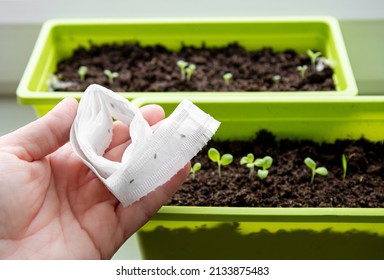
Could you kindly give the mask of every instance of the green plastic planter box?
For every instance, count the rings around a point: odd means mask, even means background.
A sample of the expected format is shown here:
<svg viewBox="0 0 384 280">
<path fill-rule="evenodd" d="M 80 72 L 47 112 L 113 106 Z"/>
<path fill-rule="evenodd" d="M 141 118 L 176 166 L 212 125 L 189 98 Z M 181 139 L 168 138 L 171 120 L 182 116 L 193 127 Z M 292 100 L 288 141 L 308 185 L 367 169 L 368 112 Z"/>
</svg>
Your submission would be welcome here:
<svg viewBox="0 0 384 280">
<path fill-rule="evenodd" d="M 89 20 L 49 20 L 43 26 L 24 74 L 17 90 L 17 95 L 20 103 L 34 106 L 38 115 L 43 115 L 62 99 L 68 95 L 80 99 L 82 92 L 47 92 L 47 80 L 54 71 L 58 62 L 70 56 L 76 48 L 80 46 L 89 47 L 89 40 L 96 44 L 131 41 L 137 41 L 144 45 L 152 45 L 160 43 L 171 49 L 176 50 L 180 48 L 182 44 L 201 46 L 203 41 L 208 46 L 222 46 L 235 41 L 250 50 L 257 50 L 263 47 L 272 47 L 276 50 L 294 49 L 301 53 L 305 53 L 307 49 L 319 50 L 328 58 L 334 62 L 334 80 L 337 87 L 336 91 L 304 92 L 252 92 L 256 95 L 279 96 L 283 94 L 289 95 L 324 96 L 351 96 L 357 94 L 357 88 L 346 51 L 342 35 L 337 20 L 330 17 L 299 17 L 293 18 L 278 17 L 274 18 L 208 19 L 173 19 L 161 20 L 157 19 L 143 20 L 103 20 L 99 19 Z M 218 98 L 232 93 L 193 92 L 173 93 L 187 96 L 214 95 Z M 160 93 L 129 92 L 121 92 L 123 96 L 129 99 L 133 99 L 140 96 L 156 96 Z M 251 95 L 247 93 L 234 93 L 238 95 Z"/>
<path fill-rule="evenodd" d="M 221 207 L 163 206 L 157 214 L 138 232 L 138 236 L 142 257 L 146 259 L 384 259 L 384 209 L 352 208 L 251 208 Z M 330 142 L 336 139 L 357 139 L 364 135 L 368 139 L 376 141 L 384 141 L 384 96 L 378 97 L 359 96 L 331 99 L 316 97 L 297 98 L 285 97 L 273 102 L 256 98 L 239 98 L 227 97 L 219 101 L 208 97 L 196 100 L 191 99 L 201 108 L 223 122 L 214 137 L 218 139 L 247 139 L 253 137 L 258 130 L 267 129 L 274 133 L 278 138 L 305 139 Z M 169 97 L 155 99 L 138 98 L 134 102 L 141 106 L 150 103 L 157 103 L 163 106 L 169 114 L 181 100 Z"/>
</svg>

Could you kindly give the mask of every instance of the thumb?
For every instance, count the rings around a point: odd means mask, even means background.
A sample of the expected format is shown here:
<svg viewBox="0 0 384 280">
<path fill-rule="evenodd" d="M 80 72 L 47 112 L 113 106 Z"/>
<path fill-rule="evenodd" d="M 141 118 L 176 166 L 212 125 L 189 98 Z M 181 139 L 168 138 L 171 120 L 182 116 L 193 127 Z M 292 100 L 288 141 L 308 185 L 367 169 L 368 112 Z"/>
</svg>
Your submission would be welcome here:
<svg viewBox="0 0 384 280">
<path fill-rule="evenodd" d="M 78 103 L 74 98 L 65 98 L 43 117 L 5 136 L 1 140 L 1 144 L 7 146 L 7 151 L 17 156 L 21 159 L 28 161 L 38 160 L 51 153 L 66 143 L 69 139 L 70 128 L 76 115 Z"/>
</svg>

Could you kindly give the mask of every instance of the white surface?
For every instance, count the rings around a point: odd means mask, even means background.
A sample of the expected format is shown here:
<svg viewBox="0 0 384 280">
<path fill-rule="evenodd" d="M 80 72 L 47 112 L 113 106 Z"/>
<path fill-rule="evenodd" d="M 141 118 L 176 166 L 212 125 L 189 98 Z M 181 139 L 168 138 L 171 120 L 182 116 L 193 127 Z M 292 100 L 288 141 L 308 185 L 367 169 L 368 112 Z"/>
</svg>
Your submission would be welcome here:
<svg viewBox="0 0 384 280">
<path fill-rule="evenodd" d="M 23 73 L 30 55 L 32 51 L 40 29 L 40 25 L 0 25 L 0 95 L 11 94 L 15 94 L 17 85 Z M 2 10 L 0 1 L 0 11 Z"/>
<path fill-rule="evenodd" d="M 267 16 L 296 15 L 300 16 L 307 15 L 330 15 L 342 19 L 354 19 L 383 18 L 384 1 L 380 0 L 294 0 L 287 1 L 283 0 L 268 1 L 262 0 L 192 0 L 111 0 L 107 1 L 103 0 L 31 0 L 0 0 L 0 23 L 41 23 L 46 20 L 52 18 L 64 17 L 68 18 L 81 17 L 161 17 L 222 16 Z"/>
<path fill-rule="evenodd" d="M 36 119 L 34 111 L 32 107 L 28 107 L 22 106 L 17 104 L 16 99 L 10 97 L 8 98 L 0 98 L 0 136 L 11 132 Z"/>
</svg>

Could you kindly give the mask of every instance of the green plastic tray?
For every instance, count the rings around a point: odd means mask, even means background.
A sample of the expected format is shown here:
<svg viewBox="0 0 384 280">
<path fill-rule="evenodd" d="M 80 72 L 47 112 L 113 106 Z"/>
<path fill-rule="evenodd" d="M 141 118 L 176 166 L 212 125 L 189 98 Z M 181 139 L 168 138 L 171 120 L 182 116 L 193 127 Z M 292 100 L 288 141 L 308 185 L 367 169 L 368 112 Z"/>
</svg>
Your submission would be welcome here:
<svg viewBox="0 0 384 280">
<path fill-rule="evenodd" d="M 290 48 L 302 53 L 309 49 L 321 51 L 325 56 L 334 62 L 336 91 L 302 92 L 284 92 L 220 93 L 178 92 L 184 96 L 215 95 L 218 99 L 222 96 L 234 94 L 239 95 L 265 95 L 274 98 L 283 94 L 287 95 L 326 96 L 349 96 L 356 95 L 358 91 L 349 61 L 340 28 L 336 19 L 329 17 L 278 17 L 274 18 L 208 19 L 167 19 L 129 20 L 125 19 L 55 20 L 47 21 L 43 26 L 17 91 L 18 100 L 22 104 L 35 106 L 37 115 L 43 115 L 62 99 L 68 95 L 80 99 L 82 92 L 47 92 L 47 81 L 59 61 L 70 56 L 75 49 L 80 46 L 89 47 L 89 40 L 96 44 L 130 41 L 138 41 L 144 45 L 151 45 L 160 43 L 171 49 L 178 50 L 182 43 L 199 46 L 204 42 L 209 46 L 220 46 L 236 41 L 250 50 L 255 50 L 268 46 L 278 50 Z M 128 99 L 144 96 L 156 96 L 160 93 L 129 92 L 121 94 Z"/>
<path fill-rule="evenodd" d="M 384 259 L 384 209 L 342 208 L 252 208 L 164 206 L 137 234 L 143 258 L 148 259 Z M 317 141 L 332 141 L 343 138 L 356 139 L 362 136 L 375 141 L 384 141 L 384 96 L 378 97 L 359 96 L 333 99 L 283 97 L 278 101 L 273 102 L 250 97 L 241 99 L 229 97 L 217 101 L 213 98 L 190 100 L 223 123 L 214 137 L 218 139 L 247 139 L 252 137 L 261 129 L 268 129 L 279 138 L 310 139 Z M 174 97 L 157 98 L 159 99 L 139 98 L 134 101 L 137 105 L 156 103 L 162 105 L 169 114 L 181 100 Z"/>
</svg>

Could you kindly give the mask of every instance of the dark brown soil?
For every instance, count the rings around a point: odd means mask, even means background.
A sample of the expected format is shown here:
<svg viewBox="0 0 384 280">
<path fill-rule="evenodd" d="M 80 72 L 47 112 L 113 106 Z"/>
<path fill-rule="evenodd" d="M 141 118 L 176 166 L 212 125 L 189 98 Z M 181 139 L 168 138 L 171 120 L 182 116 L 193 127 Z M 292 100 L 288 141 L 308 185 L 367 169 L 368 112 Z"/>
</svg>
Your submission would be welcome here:
<svg viewBox="0 0 384 280">
<path fill-rule="evenodd" d="M 202 169 L 196 173 L 195 180 L 190 177 L 168 203 L 172 205 L 221 206 L 252 207 L 345 207 L 378 208 L 384 207 L 384 142 L 371 143 L 363 138 L 359 140 L 340 140 L 333 143 L 324 143 L 320 144 L 305 140 L 300 141 L 286 140 L 276 141 L 273 135 L 265 131 L 261 131 L 253 141 L 211 142 L 192 160 L 202 164 Z M 256 174 L 249 179 L 249 168 L 239 164 L 240 158 L 252 152 L 257 157 L 271 156 L 274 160 L 267 178 L 263 180 L 259 179 Z M 233 164 L 222 167 L 222 178 L 218 179 L 217 165 L 209 160 L 207 156 L 207 149 L 214 146 L 221 154 L 230 153 L 234 156 Z M 304 163 L 305 157 L 311 157 L 318 165 L 326 167 L 330 173 L 325 177 L 316 174 L 313 184 L 310 183 L 311 171 Z M 342 154 L 346 154 L 348 161 L 347 173 L 344 181 L 341 159 Z"/>
<path fill-rule="evenodd" d="M 208 48 L 203 45 L 199 48 L 187 46 L 182 46 L 178 52 L 171 51 L 160 45 L 143 47 L 136 43 L 128 44 L 120 45 L 105 45 L 99 46 L 91 45 L 90 49 L 81 47 L 74 52 L 73 56 L 59 63 L 56 74 L 63 82 L 70 82 L 74 84 L 66 88 L 57 90 L 78 91 L 84 91 L 89 85 L 94 83 L 102 85 L 118 92 L 166 92 L 189 91 L 322 91 L 336 90 L 332 77 L 334 71 L 328 66 L 321 72 L 314 70 L 307 55 L 297 53 L 293 50 L 286 50 L 282 52 L 276 52 L 270 48 L 249 52 L 235 42 L 227 46 L 218 48 Z M 181 80 L 180 69 L 176 66 L 179 59 L 196 65 L 196 69 L 192 76 L 190 81 Z M 105 68 L 118 73 L 119 77 L 110 84 L 104 73 Z M 88 70 L 83 83 L 80 79 L 78 72 L 79 66 L 86 66 Z M 307 64 L 308 68 L 303 78 L 296 67 Z M 224 83 L 222 76 L 229 72 L 234 76 L 228 84 Z M 273 76 L 280 75 L 280 81 L 274 81 Z"/>
</svg>

